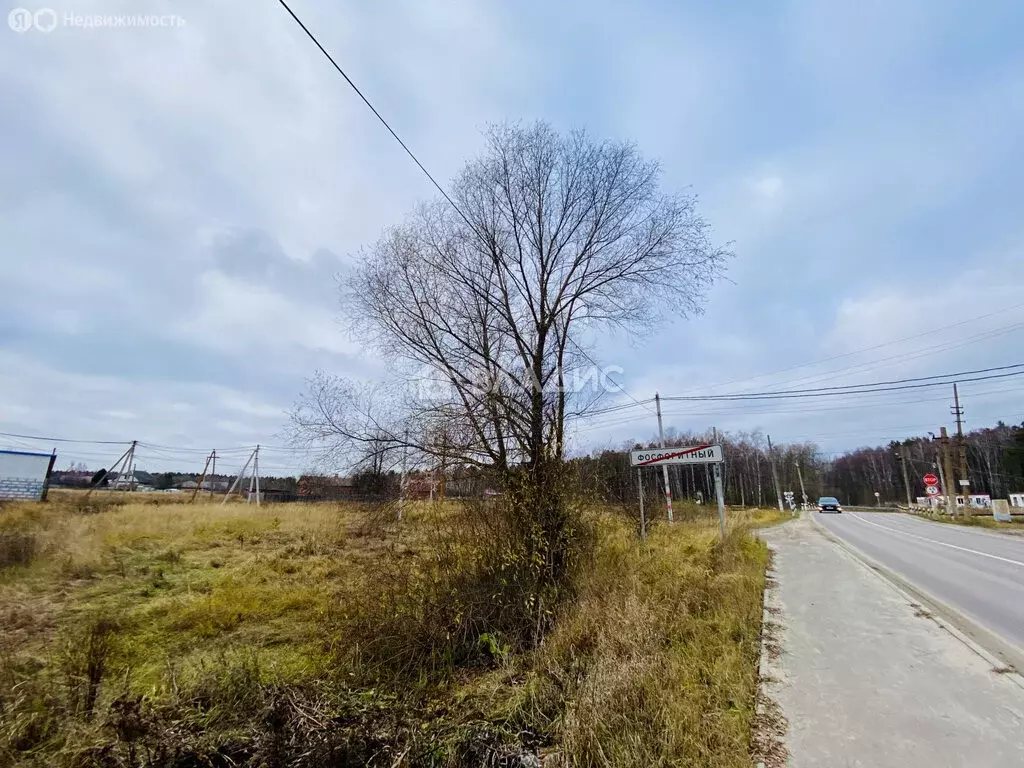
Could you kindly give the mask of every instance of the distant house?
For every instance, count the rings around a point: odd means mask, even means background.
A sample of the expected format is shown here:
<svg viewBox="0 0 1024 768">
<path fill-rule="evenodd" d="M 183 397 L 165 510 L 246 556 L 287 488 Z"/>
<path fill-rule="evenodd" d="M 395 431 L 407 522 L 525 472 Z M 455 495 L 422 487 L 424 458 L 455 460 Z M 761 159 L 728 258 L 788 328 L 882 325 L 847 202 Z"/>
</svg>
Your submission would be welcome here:
<svg viewBox="0 0 1024 768">
<path fill-rule="evenodd" d="M 118 474 L 116 478 L 110 480 L 108 488 L 115 490 L 137 490 L 142 484 L 139 478 L 134 474 Z"/>
<path fill-rule="evenodd" d="M 1010 507 L 1020 508 L 1024 508 L 1024 491 L 1019 493 L 1013 493 L 1009 494 Z"/>
<path fill-rule="evenodd" d="M 175 486 L 180 490 L 194 490 L 199 487 L 197 482 L 190 480 L 179 483 Z"/>
</svg>

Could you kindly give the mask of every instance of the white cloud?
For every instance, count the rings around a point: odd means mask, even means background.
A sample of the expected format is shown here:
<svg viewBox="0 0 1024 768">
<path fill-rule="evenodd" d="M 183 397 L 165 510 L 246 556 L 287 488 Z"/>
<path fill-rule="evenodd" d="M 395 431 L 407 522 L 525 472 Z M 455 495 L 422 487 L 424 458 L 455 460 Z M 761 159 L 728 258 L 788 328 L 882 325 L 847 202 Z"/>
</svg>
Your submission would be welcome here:
<svg viewBox="0 0 1024 768">
<path fill-rule="evenodd" d="M 254 364 L 272 363 L 272 355 L 296 346 L 318 352 L 323 351 L 341 354 L 356 354 L 359 350 L 358 346 L 349 341 L 336 322 L 336 313 L 324 306 L 287 298 L 265 287 L 234 280 L 218 271 L 208 271 L 198 277 L 198 308 L 175 326 L 174 333 L 180 338 L 230 354 L 251 356 Z"/>
<path fill-rule="evenodd" d="M 631 138 L 663 164 L 668 190 L 694 185 L 721 240 L 736 240 L 730 283 L 715 287 L 705 317 L 672 325 L 639 346 L 604 338 L 597 356 L 624 367 L 627 387 L 641 395 L 727 382 L 876 344 L 943 324 L 946 316 L 1017 302 L 1021 289 L 1018 126 L 1024 123 L 1024 90 L 1020 54 L 1012 45 L 967 52 L 958 41 L 964 24 L 978 40 L 986 29 L 1012 28 L 1007 10 L 936 8 L 922 0 L 848 5 L 798 3 L 733 11 L 727 6 L 483 4 L 472 2 L 343 5 L 304 0 L 295 8 L 442 183 L 480 147 L 478 129 L 489 119 L 546 117 L 560 127 L 585 126 L 595 135 Z M 312 368 L 364 375 L 381 361 L 361 358 L 339 324 L 332 274 L 431 191 L 430 185 L 284 12 L 274 4 L 148 0 L 145 13 L 175 13 L 187 21 L 180 29 L 67 30 L 4 37 L 0 50 L 0 96 L 11 106 L 0 151 L 0 280 L 5 294 L 0 313 L 0 421 L 19 430 L 129 439 L 102 411 L 138 416 L 130 426 L 168 445 L 266 440 Z M 1015 338 L 1003 336 L 933 357 L 903 360 L 906 370 L 1005 358 Z M 103 0 L 104 14 L 140 12 L 132 0 Z M 802 370 L 754 379 L 759 386 L 809 376 Z M 694 409 L 679 425 L 704 426 L 717 416 Z M 94 14 L 97 5 L 76 0 L 66 10 Z M 937 286 L 924 285 L 923 271 L 933 270 Z M 834 421 L 818 417 L 823 434 Z"/>
</svg>

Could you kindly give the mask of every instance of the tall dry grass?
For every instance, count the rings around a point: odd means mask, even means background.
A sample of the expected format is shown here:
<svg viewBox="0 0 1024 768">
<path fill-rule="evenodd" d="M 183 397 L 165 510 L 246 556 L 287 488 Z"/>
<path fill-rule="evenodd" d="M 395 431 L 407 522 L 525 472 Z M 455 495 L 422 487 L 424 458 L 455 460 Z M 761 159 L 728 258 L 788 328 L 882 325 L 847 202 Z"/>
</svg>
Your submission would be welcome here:
<svg viewBox="0 0 1024 768">
<path fill-rule="evenodd" d="M 0 616 L 13 628 L 0 639 L 0 763 L 58 766 L 168 764 L 459 766 L 525 765 L 533 754 L 547 766 L 746 765 L 756 677 L 757 644 L 766 552 L 746 531 L 755 517 L 734 515 L 726 543 L 717 542 L 717 520 L 696 509 L 685 524 L 654 526 L 646 546 L 636 540 L 634 520 L 608 512 L 583 512 L 578 535 L 583 539 L 566 602 L 550 606 L 550 628 L 538 645 L 535 632 L 521 632 L 523 617 L 536 615 L 517 579 L 516 561 L 487 517 L 452 506 L 409 505 L 400 524 L 391 510 L 321 505 L 252 505 L 111 503 L 88 509 L 72 498 L 47 505 L 8 505 L 0 514 L 0 535 L 30 536 L 33 555 L 0 567 Z"/>
</svg>

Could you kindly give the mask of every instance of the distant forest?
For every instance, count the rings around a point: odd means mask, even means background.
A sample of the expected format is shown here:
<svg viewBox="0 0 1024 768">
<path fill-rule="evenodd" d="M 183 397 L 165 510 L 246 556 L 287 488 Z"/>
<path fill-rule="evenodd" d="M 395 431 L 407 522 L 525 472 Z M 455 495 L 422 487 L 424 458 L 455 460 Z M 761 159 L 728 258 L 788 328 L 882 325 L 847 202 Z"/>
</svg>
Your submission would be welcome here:
<svg viewBox="0 0 1024 768">
<path fill-rule="evenodd" d="M 861 448 L 830 458 L 823 455 L 814 443 L 775 444 L 772 451 L 782 492 L 793 491 L 798 502 L 801 497 L 801 479 L 811 502 L 823 495 L 835 495 L 844 503 L 854 505 L 875 505 L 877 491 L 880 501 L 905 503 L 908 484 L 912 499 L 924 495 L 923 475 L 937 471 L 936 463 L 941 451 L 940 441 L 927 436 L 895 441 L 883 446 Z M 1024 424 L 1014 427 L 1000 422 L 997 426 L 972 431 L 964 436 L 971 493 L 989 494 L 994 498 L 1006 498 L 1009 493 L 1024 492 Z M 725 493 L 727 505 L 775 505 L 776 497 L 766 435 L 758 431 L 717 436 L 725 451 Z M 608 499 L 624 501 L 637 498 L 637 479 L 624 450 L 605 450 L 573 460 L 588 485 Z M 713 499 L 712 474 L 703 466 L 678 466 L 670 468 L 670 482 L 674 497 Z M 677 433 L 665 442 L 669 447 L 709 443 L 714 439 L 711 433 Z M 661 494 L 660 475 L 648 471 L 643 478 L 649 493 Z M 949 438 L 956 478 L 960 478 L 955 434 Z M 658 442 L 632 443 L 633 449 L 656 448 Z M 905 486 L 902 463 L 903 457 L 907 460 Z"/>
</svg>

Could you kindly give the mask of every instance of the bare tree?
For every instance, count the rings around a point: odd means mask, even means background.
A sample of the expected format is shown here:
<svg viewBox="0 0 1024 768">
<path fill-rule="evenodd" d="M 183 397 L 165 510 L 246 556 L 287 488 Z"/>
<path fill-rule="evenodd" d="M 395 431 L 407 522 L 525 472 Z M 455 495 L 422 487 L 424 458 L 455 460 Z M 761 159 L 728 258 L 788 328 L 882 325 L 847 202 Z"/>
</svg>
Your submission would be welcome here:
<svg viewBox="0 0 1024 768">
<path fill-rule="evenodd" d="M 436 454 L 442 444 L 445 460 L 489 467 L 499 475 L 507 495 L 518 489 L 529 516 L 555 536 L 563 521 L 542 499 L 553 481 L 564 452 L 566 418 L 584 414 L 599 399 L 576 381 L 591 363 L 586 340 L 602 329 L 649 330 L 667 315 L 699 313 L 704 291 L 721 272 L 729 251 L 710 242 L 708 225 L 697 213 L 695 196 L 661 193 L 658 164 L 644 159 L 632 143 L 595 142 L 581 131 L 562 136 L 544 123 L 529 126 L 501 125 L 488 130 L 484 155 L 467 166 L 452 184 L 450 200 L 425 204 L 363 254 L 344 294 L 343 308 L 357 336 L 398 365 L 409 381 L 403 395 L 390 403 L 387 418 L 365 405 L 344 380 L 318 379 L 319 395 L 300 404 L 295 418 L 300 432 L 328 441 L 335 449 L 358 450 L 386 435 L 391 449 L 406 445 L 422 454 Z M 433 438 L 444 423 L 444 441 Z"/>
</svg>

